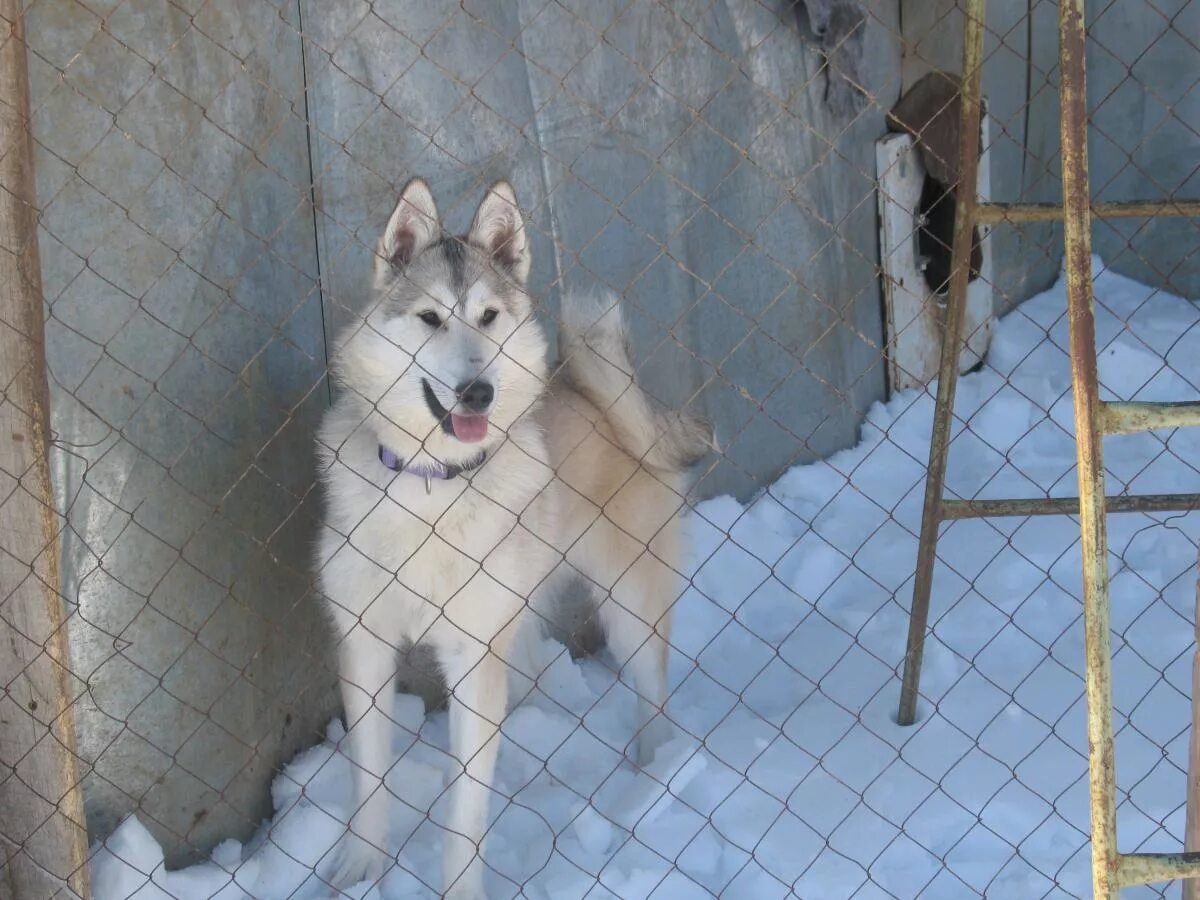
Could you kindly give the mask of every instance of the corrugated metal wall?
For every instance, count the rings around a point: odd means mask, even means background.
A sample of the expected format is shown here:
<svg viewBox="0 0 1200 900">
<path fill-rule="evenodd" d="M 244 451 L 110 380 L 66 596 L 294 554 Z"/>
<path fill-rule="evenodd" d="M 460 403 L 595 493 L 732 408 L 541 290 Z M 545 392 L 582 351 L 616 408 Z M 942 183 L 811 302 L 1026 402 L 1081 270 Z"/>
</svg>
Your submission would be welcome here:
<svg viewBox="0 0 1200 900">
<path fill-rule="evenodd" d="M 1171 197 L 1193 199 L 1200 195 L 1200 93 L 1191 88 L 1200 72 L 1200 6 L 1189 0 L 1157 0 L 1151 5 L 1124 3 L 1096 6 L 1089 14 L 1088 89 L 1093 118 L 1089 134 L 1093 196 L 1102 202 Z M 1094 230 L 1094 249 L 1119 272 L 1191 299 L 1200 299 L 1200 221 L 1169 219 L 1100 222 Z"/>
<path fill-rule="evenodd" d="M 72 670 L 86 678 L 77 712 L 89 824 L 101 836 L 135 807 L 177 861 L 225 836 L 251 832 L 267 808 L 266 789 L 275 766 L 309 741 L 335 709 L 332 672 L 325 666 L 324 625 L 308 593 L 313 424 L 327 400 L 321 296 L 318 288 L 300 36 L 295 11 L 258 2 L 81 4 L 70 0 L 42 0 L 28 8 L 29 37 L 53 422 L 58 438 L 53 474 L 71 528 L 64 537 L 64 586 L 79 604 L 71 624 Z"/>
</svg>

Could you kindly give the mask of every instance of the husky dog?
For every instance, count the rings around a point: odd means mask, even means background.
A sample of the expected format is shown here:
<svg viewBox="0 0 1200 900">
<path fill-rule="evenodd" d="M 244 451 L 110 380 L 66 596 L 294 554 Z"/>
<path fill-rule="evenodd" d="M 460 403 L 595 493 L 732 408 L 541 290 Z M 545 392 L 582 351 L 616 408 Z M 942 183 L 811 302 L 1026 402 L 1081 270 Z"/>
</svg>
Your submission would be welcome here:
<svg viewBox="0 0 1200 900">
<path fill-rule="evenodd" d="M 465 237 L 445 237 L 427 184 L 418 179 L 407 183 L 379 241 L 372 296 L 365 315 L 338 338 L 332 369 L 342 389 L 320 428 L 319 447 L 327 509 L 316 561 L 319 583 L 339 638 L 340 677 L 355 793 L 349 831 L 336 850 L 330 880 L 341 886 L 379 876 L 389 859 L 388 806 L 384 777 L 395 762 L 389 729 L 399 647 L 417 641 L 433 648 L 448 685 L 451 751 L 461 767 L 450 791 L 443 873 L 446 897 L 483 898 L 482 842 L 487 828 L 487 807 L 507 698 L 507 672 L 514 633 L 535 608 L 538 596 L 571 575 L 593 585 L 609 647 L 639 697 L 638 761 L 648 761 L 663 736 L 670 606 L 679 594 L 679 526 L 687 467 L 709 450 L 712 435 L 700 421 L 654 409 L 634 381 L 620 313 L 611 299 L 573 297 L 564 301 L 557 367 L 548 365 L 546 339 L 525 289 L 532 256 L 513 188 L 501 181 L 488 190 Z"/>
</svg>

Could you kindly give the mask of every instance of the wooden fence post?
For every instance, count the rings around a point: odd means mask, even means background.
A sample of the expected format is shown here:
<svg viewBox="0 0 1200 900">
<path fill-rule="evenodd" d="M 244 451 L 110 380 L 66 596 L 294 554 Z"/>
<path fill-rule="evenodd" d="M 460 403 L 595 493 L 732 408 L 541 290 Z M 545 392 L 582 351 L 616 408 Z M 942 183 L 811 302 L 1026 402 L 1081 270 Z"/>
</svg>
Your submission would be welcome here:
<svg viewBox="0 0 1200 900">
<path fill-rule="evenodd" d="M 10 900 L 88 897 L 87 838 L 77 764 L 64 605 L 59 588 L 59 518 L 55 509 L 49 468 L 49 398 L 43 338 L 44 318 L 36 235 L 37 211 L 21 0 L 0 0 L 0 389 L 0 617 L 0 897 Z"/>
</svg>

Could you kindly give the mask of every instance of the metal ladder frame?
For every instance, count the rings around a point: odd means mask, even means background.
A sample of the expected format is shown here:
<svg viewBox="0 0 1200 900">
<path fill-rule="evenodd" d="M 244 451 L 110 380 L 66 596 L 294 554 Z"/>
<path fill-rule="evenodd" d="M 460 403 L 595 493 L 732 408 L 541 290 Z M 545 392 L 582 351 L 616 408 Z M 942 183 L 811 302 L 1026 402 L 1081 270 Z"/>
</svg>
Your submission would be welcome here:
<svg viewBox="0 0 1200 900">
<path fill-rule="evenodd" d="M 1200 425 L 1200 402 L 1169 403 L 1107 402 L 1099 399 L 1091 258 L 1091 218 L 1200 217 L 1200 200 L 1091 204 L 1089 195 L 1084 0 L 1059 0 L 1062 205 L 980 203 L 977 199 L 985 0 L 964 0 L 965 19 L 958 184 L 971 186 L 957 191 L 950 280 L 898 720 L 902 726 L 914 723 L 940 523 L 961 518 L 1064 514 L 1079 515 L 1081 532 L 1093 883 L 1095 900 L 1117 900 L 1121 887 L 1172 879 L 1200 877 L 1200 852 L 1123 854 L 1117 849 L 1106 513 L 1200 510 L 1200 493 L 1105 497 L 1102 436 L 1135 433 L 1160 428 Z M 944 497 L 945 477 L 967 292 L 972 234 L 974 225 L 1060 220 L 1064 222 L 1064 252 L 1079 486 L 1078 498 L 964 500 Z"/>
</svg>

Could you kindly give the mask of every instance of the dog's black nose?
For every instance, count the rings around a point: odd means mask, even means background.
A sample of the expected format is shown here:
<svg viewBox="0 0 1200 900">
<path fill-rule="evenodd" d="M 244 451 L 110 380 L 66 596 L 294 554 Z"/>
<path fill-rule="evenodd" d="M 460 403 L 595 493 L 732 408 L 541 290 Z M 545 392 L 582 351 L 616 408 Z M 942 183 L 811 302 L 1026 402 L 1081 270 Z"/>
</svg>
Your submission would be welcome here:
<svg viewBox="0 0 1200 900">
<path fill-rule="evenodd" d="M 456 392 L 463 407 L 474 412 L 481 412 L 487 409 L 493 401 L 494 395 L 494 388 L 490 383 L 478 381 L 461 384 L 456 388 Z"/>
</svg>

